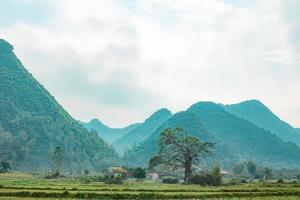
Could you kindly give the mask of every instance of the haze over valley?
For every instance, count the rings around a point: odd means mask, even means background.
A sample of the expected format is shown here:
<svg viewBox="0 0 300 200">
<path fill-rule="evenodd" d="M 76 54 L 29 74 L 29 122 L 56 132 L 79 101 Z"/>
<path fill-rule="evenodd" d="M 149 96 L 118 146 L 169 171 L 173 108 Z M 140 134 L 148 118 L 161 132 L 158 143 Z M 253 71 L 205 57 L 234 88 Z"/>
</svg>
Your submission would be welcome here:
<svg viewBox="0 0 300 200">
<path fill-rule="evenodd" d="M 50 0 L 0 0 L 0 200 L 15 199 L 165 199 L 263 200 L 295 200 L 300 198 L 300 35 L 300 1 L 294 0 L 132 0 Z"/>
</svg>

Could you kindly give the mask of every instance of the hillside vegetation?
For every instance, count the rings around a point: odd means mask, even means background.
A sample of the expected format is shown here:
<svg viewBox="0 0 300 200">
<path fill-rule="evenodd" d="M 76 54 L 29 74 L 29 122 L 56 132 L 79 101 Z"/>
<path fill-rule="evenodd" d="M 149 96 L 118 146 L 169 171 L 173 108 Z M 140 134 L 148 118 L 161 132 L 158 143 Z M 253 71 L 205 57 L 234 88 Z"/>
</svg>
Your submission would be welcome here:
<svg viewBox="0 0 300 200">
<path fill-rule="evenodd" d="M 157 130 L 163 123 L 169 119 L 172 115 L 170 111 L 166 109 L 160 109 L 153 114 L 147 119 L 146 119 L 144 123 L 140 124 L 140 126 L 136 128 L 129 132 L 119 139 L 113 144 L 117 151 L 121 153 L 122 154 L 127 150 L 129 150 L 137 146 L 150 136 L 153 132 Z"/>
<path fill-rule="evenodd" d="M 55 147 L 59 146 L 63 149 L 64 155 L 64 171 L 71 173 L 76 172 L 80 172 L 85 169 L 94 170 L 99 170 L 105 168 L 110 164 L 120 162 L 113 149 L 108 146 L 103 140 L 98 137 L 96 133 L 90 133 L 68 114 L 47 91 L 42 85 L 37 82 L 34 78 L 23 66 L 13 52 L 13 46 L 3 40 L 0 40 L 0 120 L 0 151 L 1 159 L 10 162 L 13 170 L 28 171 L 33 171 L 35 172 L 42 171 L 46 172 L 52 169 L 52 153 Z"/>
<path fill-rule="evenodd" d="M 259 127 L 248 121 L 226 111 L 221 106 L 211 102 L 200 102 L 190 107 L 187 111 L 181 112 L 176 114 L 164 123 L 142 143 L 130 151 L 125 154 L 124 158 L 130 165 L 139 166 L 145 166 L 150 158 L 157 153 L 160 134 L 165 128 L 170 128 L 179 127 L 184 129 L 188 133 L 199 138 L 203 141 L 208 141 L 216 143 L 215 154 L 211 159 L 210 162 L 219 163 L 223 166 L 230 166 L 235 163 L 250 160 L 255 160 L 257 163 L 273 167 L 297 167 L 300 163 L 300 150 L 296 144 L 289 142 L 285 142 L 271 132 Z"/>
<path fill-rule="evenodd" d="M 272 132 L 284 141 L 296 143 L 300 148 L 300 136 L 296 129 L 287 123 L 282 120 L 277 116 L 268 108 L 258 100 L 251 100 L 245 101 L 237 104 L 227 105 L 223 106 L 225 110 L 242 118 L 251 122 L 257 126 L 265 129 Z"/>
</svg>

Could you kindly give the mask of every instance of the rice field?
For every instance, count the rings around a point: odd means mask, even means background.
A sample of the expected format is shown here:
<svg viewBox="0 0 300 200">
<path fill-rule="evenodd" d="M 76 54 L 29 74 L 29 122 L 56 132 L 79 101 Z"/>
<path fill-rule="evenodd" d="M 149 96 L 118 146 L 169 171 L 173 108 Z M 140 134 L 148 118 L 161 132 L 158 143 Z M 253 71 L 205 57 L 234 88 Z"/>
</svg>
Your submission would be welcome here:
<svg viewBox="0 0 300 200">
<path fill-rule="evenodd" d="M 260 200 L 293 200 L 300 199 L 300 184 L 296 183 L 287 183 L 283 184 L 271 183 L 251 183 L 231 186 L 211 187 L 205 187 L 197 185 L 170 184 L 166 184 L 150 182 L 130 182 L 119 185 L 110 185 L 99 182 L 86 184 L 82 183 L 75 179 L 46 179 L 34 176 L 22 174 L 15 174 L 11 175 L 0 175 L 0 200 L 23 199 L 108 199 L 197 199 L 228 200 L 226 199 L 241 200 L 251 199 Z"/>
</svg>

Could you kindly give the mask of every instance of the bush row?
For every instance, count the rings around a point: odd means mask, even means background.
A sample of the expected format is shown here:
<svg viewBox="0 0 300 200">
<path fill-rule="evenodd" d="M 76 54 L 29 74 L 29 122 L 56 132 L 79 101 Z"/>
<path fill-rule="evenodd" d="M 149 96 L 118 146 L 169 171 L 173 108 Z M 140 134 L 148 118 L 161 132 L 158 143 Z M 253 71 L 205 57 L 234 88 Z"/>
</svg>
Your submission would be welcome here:
<svg viewBox="0 0 300 200">
<path fill-rule="evenodd" d="M 149 188 L 150 189 L 144 188 L 131 188 L 123 187 L 125 188 L 119 187 L 106 187 L 84 188 L 75 188 L 75 187 L 68 189 L 70 188 L 47 188 L 39 187 L 41 188 L 32 187 L 34 188 L 26 187 L 5 187 L 3 185 L 1 189 L 4 189 L 26 190 L 41 190 L 42 192 L 47 191 L 51 191 L 51 193 L 59 192 L 65 190 L 83 192 L 167 192 L 165 193 L 172 192 L 188 193 L 207 192 L 214 192 L 212 193 L 224 192 L 228 193 L 233 192 L 233 193 L 240 192 L 252 192 L 250 193 L 259 192 L 277 192 L 278 188 L 265 187 L 259 188 L 245 188 L 247 187 L 241 188 L 228 188 L 220 187 L 210 188 L 205 187 L 187 188 L 176 188 L 172 189 L 164 188 L 153 189 Z M 298 189 L 289 188 L 284 191 L 300 192 Z"/>
<path fill-rule="evenodd" d="M 190 194 L 184 193 L 162 193 L 157 192 L 147 193 L 70 193 L 67 191 L 60 193 L 56 192 L 52 193 L 42 192 L 35 192 L 22 191 L 18 192 L 0 192 L 0 196 L 15 197 L 23 197 L 46 198 L 69 198 L 92 199 L 96 198 L 103 199 L 180 199 L 203 198 L 210 198 L 243 197 L 255 197 L 278 196 L 299 196 L 300 192 L 293 191 L 277 192 L 255 192 L 257 193 L 249 192 L 246 193 L 244 192 L 233 193 L 235 192 L 227 193 L 188 193 Z"/>
</svg>

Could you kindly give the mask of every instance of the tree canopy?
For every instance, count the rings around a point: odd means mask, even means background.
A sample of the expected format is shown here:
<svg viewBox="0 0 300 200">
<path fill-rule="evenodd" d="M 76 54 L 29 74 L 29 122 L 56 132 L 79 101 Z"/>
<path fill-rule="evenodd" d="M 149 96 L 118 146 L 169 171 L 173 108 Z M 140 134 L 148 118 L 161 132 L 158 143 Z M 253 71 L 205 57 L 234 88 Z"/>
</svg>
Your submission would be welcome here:
<svg viewBox="0 0 300 200">
<path fill-rule="evenodd" d="M 184 174 L 184 180 L 188 181 L 192 173 L 192 166 L 198 162 L 200 158 L 207 155 L 212 153 L 212 149 L 215 144 L 207 142 L 202 142 L 199 138 L 188 135 L 183 129 L 179 128 L 172 129 L 168 128 L 161 133 L 159 143 L 159 153 L 155 156 L 150 159 L 149 164 L 149 168 L 151 169 L 160 164 L 162 164 L 168 167 L 172 168 L 172 170 L 180 169 L 184 169 L 185 173 Z"/>
<path fill-rule="evenodd" d="M 10 164 L 8 162 L 4 161 L 3 160 L 0 164 L 0 172 L 4 172 L 4 173 L 8 172 L 11 168 Z"/>
<path fill-rule="evenodd" d="M 146 170 L 140 167 L 136 168 L 133 170 L 133 177 L 139 179 L 147 178 L 146 177 Z"/>
</svg>

